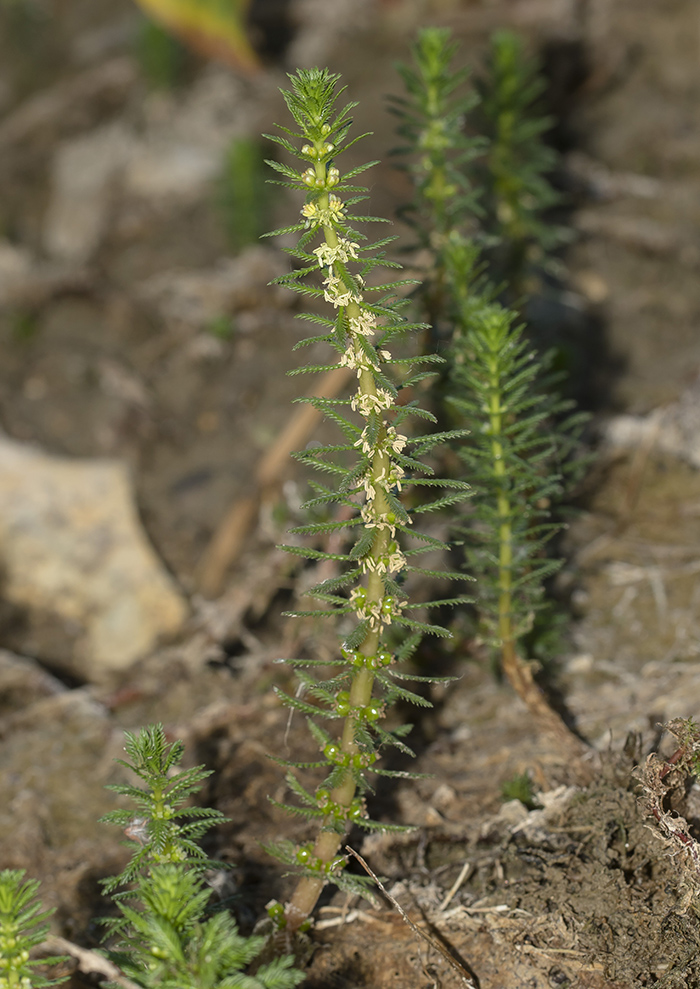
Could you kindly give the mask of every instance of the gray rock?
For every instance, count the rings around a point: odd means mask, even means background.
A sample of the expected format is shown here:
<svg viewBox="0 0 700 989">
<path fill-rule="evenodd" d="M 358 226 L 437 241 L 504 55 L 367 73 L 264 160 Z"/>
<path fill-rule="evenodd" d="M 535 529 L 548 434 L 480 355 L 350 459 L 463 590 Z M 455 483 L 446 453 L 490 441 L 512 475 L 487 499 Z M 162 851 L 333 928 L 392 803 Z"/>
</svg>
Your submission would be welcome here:
<svg viewBox="0 0 700 989">
<path fill-rule="evenodd" d="M 67 687 L 59 680 L 44 669 L 35 661 L 27 657 L 18 656 L 4 649 L 0 649 L 0 739 L 12 732 L 18 719 L 22 718 L 24 711 L 34 703 L 43 699 L 60 695 L 67 691 Z"/>
<path fill-rule="evenodd" d="M 650 451 L 655 448 L 686 461 L 696 468 L 700 468 L 700 377 L 679 396 L 677 401 L 661 408 L 655 409 L 646 416 L 620 415 L 610 419 L 603 429 L 604 438 L 611 446 L 632 449 L 645 445 Z"/>
<path fill-rule="evenodd" d="M 27 250 L 0 239 L 0 310 L 10 310 L 35 309 L 45 304 L 54 296 L 67 292 L 84 291 L 91 282 L 85 269 L 70 263 L 40 261 Z"/>
<path fill-rule="evenodd" d="M 164 208 L 196 202 L 208 189 L 221 170 L 227 146 L 233 137 L 258 130 L 258 96 L 246 92 L 241 81 L 221 67 L 211 65 L 195 82 L 184 96 L 161 92 L 152 94 L 143 105 L 144 120 L 139 138 L 124 174 L 124 194 L 128 197 L 147 201 L 151 207 Z"/>
<path fill-rule="evenodd" d="M 88 870 L 116 871 L 112 864 L 119 854 L 119 831 L 99 823 L 99 818 L 115 806 L 116 798 L 104 789 L 106 783 L 115 781 L 114 758 L 123 756 L 123 734 L 114 729 L 104 707 L 91 698 L 88 689 L 82 688 L 39 699 L 15 714 L 10 730 L 0 740 L 0 765 L 2 769 L 2 799 L 0 803 L 0 867 L 23 868 L 42 879 L 42 899 L 46 907 L 57 906 L 74 908 L 75 886 Z"/>
<path fill-rule="evenodd" d="M 59 145 L 52 164 L 51 196 L 45 222 L 43 240 L 47 252 L 57 259 L 75 262 L 85 262 L 94 254 L 107 228 L 113 194 L 117 180 L 132 152 L 133 136 L 126 126 L 119 122 L 99 127 L 86 135 L 68 140 Z"/>
<path fill-rule="evenodd" d="M 54 457 L 7 439 L 0 439 L 0 564 L 4 572 L 2 593 L 3 607 L 14 611 L 23 621 L 11 623 L 10 645 L 82 678 L 95 682 L 150 652 L 159 638 L 177 633 L 187 616 L 187 605 L 145 537 L 138 520 L 126 467 L 117 461 L 99 460 L 87 462 Z"/>
<path fill-rule="evenodd" d="M 160 317 L 170 324 L 197 331 L 207 329 L 218 318 L 248 311 L 256 312 L 272 304 L 286 307 L 290 305 L 289 292 L 272 289 L 269 283 L 287 270 L 284 259 L 279 252 L 263 246 L 257 245 L 246 249 L 236 258 L 221 258 L 216 265 L 202 270 L 174 270 L 156 274 L 142 282 L 137 289 L 139 298 L 155 309 Z"/>
</svg>

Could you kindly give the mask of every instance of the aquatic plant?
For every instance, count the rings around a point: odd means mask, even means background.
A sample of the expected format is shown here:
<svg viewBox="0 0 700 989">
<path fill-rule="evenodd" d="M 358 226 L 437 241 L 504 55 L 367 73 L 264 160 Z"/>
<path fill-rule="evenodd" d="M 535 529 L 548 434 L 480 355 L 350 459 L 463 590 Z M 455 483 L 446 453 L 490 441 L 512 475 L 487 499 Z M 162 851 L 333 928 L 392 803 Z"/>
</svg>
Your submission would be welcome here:
<svg viewBox="0 0 700 989">
<path fill-rule="evenodd" d="M 292 965 L 291 956 L 282 956 L 259 968 L 253 976 L 245 974 L 246 967 L 258 956 L 265 940 L 262 936 L 243 937 L 230 913 L 212 905 L 213 889 L 205 882 L 205 871 L 216 867 L 197 843 L 207 829 L 226 820 L 216 809 L 185 805 L 210 774 L 201 766 L 178 770 L 184 748 L 181 741 L 168 742 L 162 725 L 144 727 L 138 735 L 126 732 L 126 751 L 131 761 L 117 760 L 145 785 L 119 784 L 107 787 L 132 800 L 133 808 L 111 811 L 102 821 L 121 827 L 136 847 L 122 873 L 103 882 L 106 892 L 111 893 L 119 914 L 104 922 L 111 942 L 109 957 L 135 985 L 148 989 L 290 989 L 304 978 Z"/>
<path fill-rule="evenodd" d="M 405 87 L 405 96 L 389 96 L 389 110 L 397 119 L 397 132 L 402 142 L 393 151 L 397 167 L 410 175 L 415 189 L 413 199 L 398 209 L 399 217 L 410 226 L 420 247 L 428 250 L 431 262 L 422 284 L 414 293 L 420 300 L 431 329 L 433 344 L 452 336 L 453 324 L 446 272 L 448 243 L 455 240 L 476 244 L 480 237 L 481 191 L 473 182 L 475 162 L 486 153 L 487 143 L 483 137 L 468 133 L 465 124 L 480 100 L 473 87 L 467 87 L 470 70 L 451 68 L 458 49 L 447 29 L 429 28 L 420 31 L 413 47 L 413 63 L 396 65 Z"/>
<path fill-rule="evenodd" d="M 553 126 L 552 118 L 542 112 L 541 105 L 546 82 L 537 59 L 527 53 L 521 37 L 512 31 L 500 30 L 492 35 L 485 70 L 475 81 L 479 98 L 476 116 L 477 126 L 488 142 L 486 156 L 477 166 L 476 177 L 482 191 L 483 227 L 494 240 L 492 258 L 495 282 L 505 281 L 512 304 L 520 304 L 521 296 L 531 290 L 534 273 L 549 265 L 553 250 L 569 239 L 567 230 L 551 221 L 551 209 L 561 202 L 561 194 L 552 186 L 551 177 L 558 162 L 557 152 L 542 139 Z"/>
<path fill-rule="evenodd" d="M 370 242 L 353 224 L 382 222 L 381 218 L 354 214 L 352 208 L 367 198 L 365 188 L 354 184 L 355 177 L 376 162 L 359 165 L 342 174 L 335 162 L 360 138 L 348 138 L 354 102 L 337 109 L 339 76 L 315 68 L 290 75 L 291 89 L 282 92 L 298 130 L 286 129 L 271 138 L 302 163 L 301 168 L 270 160 L 283 185 L 305 194 L 300 221 L 273 233 L 300 235 L 296 246 L 287 250 L 298 266 L 276 281 L 314 301 L 323 300 L 332 308 L 332 316 L 309 312 L 301 315 L 321 330 L 298 345 L 327 344 L 333 357 L 329 364 L 305 366 L 300 372 L 325 372 L 340 366 L 353 369 L 358 383 L 350 399 L 307 399 L 340 429 L 342 442 L 299 453 L 299 460 L 338 479 L 334 487 L 316 482 L 307 508 L 344 506 L 351 519 L 317 521 L 295 528 L 295 533 L 321 538 L 342 528 L 354 542 L 345 553 L 333 553 L 298 545 L 286 547 L 304 558 L 333 561 L 340 571 L 306 593 L 322 602 L 323 608 L 295 612 L 302 616 L 356 620 L 331 664 L 312 658 L 290 659 L 308 697 L 281 695 L 287 705 L 305 715 L 321 756 L 311 763 L 289 763 L 287 781 L 298 802 L 287 810 L 318 821 L 317 839 L 298 848 L 286 841 L 269 849 L 300 875 L 288 905 L 274 910 L 276 921 L 292 933 L 307 920 L 325 883 L 356 891 L 367 890 L 362 880 L 343 872 L 342 844 L 349 825 L 388 831 L 389 825 L 369 819 L 364 796 L 372 790 L 369 773 L 377 779 L 406 774 L 377 766 L 381 750 L 388 747 L 411 753 L 404 740 L 410 726 L 384 728 L 381 721 L 389 705 L 399 699 L 426 706 L 426 698 L 404 686 L 405 681 L 434 682 L 436 678 L 403 673 L 397 665 L 414 651 L 423 634 L 449 635 L 443 627 L 413 617 L 413 611 L 464 601 L 462 595 L 441 601 L 413 603 L 403 581 L 406 575 L 430 573 L 446 579 L 464 579 L 457 574 L 423 570 L 412 563 L 418 553 L 448 547 L 440 540 L 414 529 L 413 520 L 420 514 L 463 500 L 469 487 L 460 480 L 440 480 L 418 457 L 449 435 L 426 434 L 412 438 L 401 430 L 411 416 L 433 424 L 434 417 L 420 407 L 414 393 L 436 356 L 398 356 L 392 349 L 411 332 L 425 328 L 403 317 L 411 282 L 405 278 L 377 284 L 369 277 L 379 268 L 400 268 L 384 254 L 392 236 Z M 312 792 L 301 783 L 293 769 L 325 769 L 326 780 Z M 432 500 L 415 498 L 409 508 L 402 496 L 409 487 L 418 492 L 440 492 Z M 324 679 L 313 674 L 321 666 L 332 666 L 334 675 Z M 335 733 L 320 722 L 340 724 Z M 321 286 L 306 280 L 321 277 Z"/>
<path fill-rule="evenodd" d="M 555 377 L 547 372 L 551 358 L 541 358 L 533 350 L 514 313 L 493 302 L 476 310 L 471 304 L 455 339 L 451 402 L 471 431 L 470 441 L 461 444 L 458 452 L 475 490 L 471 514 L 460 526 L 467 567 L 477 578 L 477 607 L 481 621 L 480 636 L 499 653 L 502 671 L 541 724 L 561 734 L 564 727 L 533 678 L 533 667 L 522 654 L 520 644 L 532 628 L 537 614 L 548 606 L 544 582 L 562 566 L 562 560 L 548 555 L 545 548 L 564 523 L 552 514 L 552 504 L 563 497 L 565 476 L 571 452 L 576 448 L 583 417 L 571 410 L 571 403 L 561 399 L 551 387 Z"/>
<path fill-rule="evenodd" d="M 232 139 L 226 151 L 223 170 L 218 183 L 217 198 L 218 209 L 229 246 L 234 251 L 239 251 L 250 244 L 257 243 L 267 227 L 271 203 L 270 191 L 265 188 L 265 157 L 261 141 L 242 136 Z"/>
<path fill-rule="evenodd" d="M 30 953 L 45 940 L 49 929 L 47 921 L 53 911 L 43 909 L 37 897 L 40 884 L 36 879 L 25 879 L 25 870 L 0 870 L 0 989 L 41 989 L 62 983 L 66 978 L 47 979 L 35 972 L 36 967 L 55 964 L 66 959 L 62 957 L 46 957 L 38 960 L 30 958 Z"/>
<path fill-rule="evenodd" d="M 492 185 L 510 196 L 509 215 L 520 217 L 518 228 L 500 227 L 497 240 L 536 233 L 534 208 L 519 201 L 539 189 L 538 204 L 545 202 L 542 155 L 534 139 L 544 125 L 526 127 L 519 115 L 541 89 L 529 64 L 522 68 L 517 44 L 500 35 L 493 40 L 497 93 L 482 87 L 482 100 L 514 115 L 509 132 L 522 157 L 495 150 L 492 142 L 463 136 L 465 117 L 479 103 L 473 92 L 465 96 L 459 92 L 468 74 L 450 67 L 457 50 L 447 30 L 430 27 L 421 32 L 413 50 L 414 66 L 400 69 L 408 94 L 392 103 L 408 153 L 414 149 L 409 168 L 415 183 L 415 201 L 410 213 L 413 223 L 423 227 L 422 239 L 432 253 L 434 270 L 438 272 L 440 319 L 450 330 L 446 400 L 470 435 L 457 448 L 474 492 L 466 518 L 454 528 L 465 548 L 466 568 L 477 578 L 476 599 L 483 637 L 500 653 L 503 672 L 541 723 L 569 737 L 560 718 L 548 705 L 518 647 L 545 603 L 544 583 L 562 564 L 544 550 L 563 522 L 552 515 L 552 505 L 560 499 L 585 417 L 557 394 L 558 377 L 551 370 L 553 354 L 539 355 L 530 343 L 516 313 L 499 304 L 481 248 L 494 240 L 479 227 L 484 215 L 475 183 L 479 173 L 469 167 L 481 153 L 499 165 Z M 513 80 L 529 81 L 520 101 L 512 94 Z M 426 303 L 426 311 L 434 310 L 435 296 Z"/>
</svg>

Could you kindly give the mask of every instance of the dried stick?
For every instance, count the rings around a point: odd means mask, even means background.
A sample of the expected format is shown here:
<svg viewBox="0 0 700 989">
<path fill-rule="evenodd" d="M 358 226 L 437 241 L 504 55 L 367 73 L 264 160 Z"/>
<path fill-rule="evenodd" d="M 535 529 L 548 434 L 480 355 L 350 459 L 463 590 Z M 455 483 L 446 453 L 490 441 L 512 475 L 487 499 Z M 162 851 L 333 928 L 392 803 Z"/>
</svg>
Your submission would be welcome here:
<svg viewBox="0 0 700 989">
<path fill-rule="evenodd" d="M 235 500 L 216 529 L 199 563 L 197 570 L 197 582 L 199 590 L 205 597 L 214 598 L 221 593 L 226 572 L 240 553 L 246 537 L 253 528 L 261 501 L 279 486 L 290 462 L 290 452 L 305 446 L 323 414 L 311 404 L 301 404 L 259 463 L 255 473 L 254 491 Z M 315 393 L 319 398 L 331 398 L 337 395 L 353 377 L 353 371 L 345 366 L 326 373 Z"/>
<path fill-rule="evenodd" d="M 125 989 L 140 989 L 137 985 L 120 973 L 118 968 L 105 957 L 98 952 L 84 948 L 64 938 L 52 935 L 47 938 L 43 945 L 53 954 L 68 954 L 76 959 L 79 971 L 88 975 L 96 974 Z"/>
<path fill-rule="evenodd" d="M 470 989 L 478 989 L 478 983 L 475 976 L 465 968 L 463 964 L 450 954 L 438 940 L 418 927 L 409 917 L 396 899 L 388 891 L 360 854 L 346 844 L 345 850 L 355 858 L 374 881 L 413 932 L 428 943 L 432 948 L 438 952 L 460 977 L 463 985 Z"/>
</svg>

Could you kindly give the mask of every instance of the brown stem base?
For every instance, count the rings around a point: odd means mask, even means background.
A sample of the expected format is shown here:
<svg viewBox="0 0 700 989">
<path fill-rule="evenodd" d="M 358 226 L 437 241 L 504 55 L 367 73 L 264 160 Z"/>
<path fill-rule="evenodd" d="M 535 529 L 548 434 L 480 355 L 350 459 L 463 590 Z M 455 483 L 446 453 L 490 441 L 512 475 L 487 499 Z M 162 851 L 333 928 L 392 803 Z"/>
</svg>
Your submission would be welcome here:
<svg viewBox="0 0 700 989">
<path fill-rule="evenodd" d="M 561 717 L 551 706 L 545 694 L 535 681 L 531 666 L 518 655 L 512 642 L 505 642 L 502 649 L 502 668 L 510 684 L 524 703 L 541 731 L 554 737 L 559 745 L 563 746 L 577 777 L 582 783 L 591 781 L 594 775 L 592 766 L 584 760 L 584 756 L 590 756 L 590 747 L 569 729 Z"/>
</svg>

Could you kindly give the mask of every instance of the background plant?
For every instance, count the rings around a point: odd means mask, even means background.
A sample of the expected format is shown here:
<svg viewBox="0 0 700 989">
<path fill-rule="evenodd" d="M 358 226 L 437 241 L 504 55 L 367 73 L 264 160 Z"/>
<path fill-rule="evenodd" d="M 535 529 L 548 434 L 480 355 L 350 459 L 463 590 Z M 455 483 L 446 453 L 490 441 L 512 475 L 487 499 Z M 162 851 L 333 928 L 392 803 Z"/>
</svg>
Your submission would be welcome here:
<svg viewBox="0 0 700 989">
<path fill-rule="evenodd" d="M 226 820 L 217 810 L 184 805 L 188 798 L 199 790 L 210 773 L 201 766 L 178 771 L 184 747 L 181 741 L 168 743 L 162 725 L 146 726 L 137 736 L 126 732 L 126 751 L 131 761 L 117 760 L 146 785 L 118 784 L 108 788 L 131 799 L 135 808 L 112 811 L 102 820 L 121 827 L 137 847 L 121 874 L 103 883 L 117 905 L 118 915 L 106 922 L 108 934 L 116 942 L 109 955 L 132 982 L 147 989 L 292 989 L 303 979 L 302 973 L 294 969 L 290 956 L 278 958 L 259 968 L 253 977 L 243 970 L 260 954 L 265 938 L 241 936 L 233 917 L 225 910 L 212 908 L 212 890 L 205 882 L 204 871 L 215 866 L 197 843 L 207 829 Z"/>
<path fill-rule="evenodd" d="M 459 455 L 474 486 L 473 514 L 462 528 L 467 566 L 477 579 L 477 605 L 481 620 L 481 636 L 499 652 L 502 670 L 540 723 L 561 733 L 562 724 L 535 683 L 531 665 L 524 661 L 521 642 L 532 631 L 537 614 L 548 606 L 543 583 L 560 568 L 562 561 L 547 555 L 546 546 L 563 524 L 552 514 L 551 505 L 564 495 L 564 479 L 571 452 L 577 445 L 581 417 L 574 413 L 564 420 L 572 404 L 558 398 L 547 379 L 548 360 L 539 358 L 533 351 L 515 314 L 494 303 L 475 310 L 470 305 L 465 335 L 454 340 L 455 358 L 451 378 L 455 388 L 450 400 L 470 429 L 473 440 L 460 445 Z"/>
<path fill-rule="evenodd" d="M 48 957 L 37 960 L 30 958 L 31 952 L 45 940 L 49 931 L 48 919 L 54 911 L 48 910 L 44 911 L 37 897 L 40 884 L 36 879 L 24 879 L 25 870 L 2 870 L 0 874 L 0 989 L 42 989 L 65 982 L 65 978 L 49 979 L 35 973 L 36 967 L 54 964 L 66 960 L 62 957 Z"/>
<path fill-rule="evenodd" d="M 265 187 L 264 166 L 265 158 L 261 141 L 244 136 L 233 139 L 227 149 L 218 191 L 218 204 L 228 243 L 232 250 L 239 251 L 250 244 L 257 243 L 268 225 L 267 219 L 270 211 L 270 192 Z"/>
<path fill-rule="evenodd" d="M 174 37 L 154 21 L 144 17 L 136 41 L 136 53 L 142 73 L 150 86 L 155 89 L 173 90 L 184 80 L 188 64 L 189 54 L 186 48 Z"/>
<path fill-rule="evenodd" d="M 522 295 L 537 285 L 537 272 L 551 264 L 551 251 L 568 239 L 566 230 L 552 222 L 550 210 L 561 202 L 561 197 L 550 181 L 559 159 L 555 150 L 546 144 L 542 137 L 552 128 L 552 118 L 541 111 L 541 103 L 546 84 L 537 59 L 528 54 L 520 37 L 511 31 L 502 30 L 492 34 L 485 72 L 475 81 L 478 96 L 476 124 L 488 143 L 485 158 L 477 164 L 476 174 L 482 194 L 483 226 L 493 238 L 494 245 L 490 253 L 494 280 L 506 284 L 510 303 L 519 305 Z"/>
<path fill-rule="evenodd" d="M 535 615 L 544 605 L 544 582 L 562 563 L 546 556 L 545 547 L 562 525 L 551 513 L 552 504 L 564 494 L 563 480 L 583 422 L 556 393 L 557 378 L 551 372 L 552 355 L 539 356 L 529 343 L 515 313 L 502 306 L 487 275 L 482 248 L 495 241 L 480 225 L 492 214 L 502 220 L 495 243 L 510 250 L 506 237 L 518 238 L 513 258 L 524 259 L 529 238 L 546 239 L 538 224 L 539 211 L 555 197 L 546 195 L 543 168 L 549 159 L 537 140 L 545 123 L 525 123 L 522 115 L 542 88 L 512 37 L 498 36 L 493 41 L 493 86 L 481 86 L 486 118 L 499 120 L 498 147 L 482 138 L 464 138 L 465 116 L 479 104 L 477 96 L 459 94 L 467 73 L 450 68 L 456 49 L 447 30 L 432 28 L 422 31 L 414 48 L 414 67 L 400 69 L 409 94 L 392 105 L 400 120 L 400 132 L 418 152 L 410 166 L 417 192 L 411 220 L 425 225 L 423 240 L 431 248 L 441 288 L 439 298 L 444 324 L 451 330 L 449 348 L 448 401 L 470 434 L 458 451 L 475 491 L 467 523 L 461 527 L 468 569 L 477 577 L 477 603 L 483 635 L 499 652 L 504 673 L 538 719 L 562 734 L 564 726 L 543 697 L 519 651 L 519 644 L 533 626 Z M 483 212 L 474 182 L 492 165 L 489 208 Z M 514 80 L 529 81 L 522 93 L 513 94 Z M 508 207 L 495 208 L 492 201 L 507 194 Z M 518 219 L 518 225 L 506 226 L 505 218 Z M 475 167 L 480 151 L 486 164 Z"/>
<path fill-rule="evenodd" d="M 413 676 L 395 669 L 395 663 L 409 656 L 424 633 L 446 635 L 445 629 L 408 616 L 415 609 L 427 607 L 410 603 L 404 584 L 406 574 L 427 573 L 408 561 L 427 549 L 446 549 L 439 539 L 413 531 L 413 519 L 419 513 L 462 500 L 467 487 L 462 481 L 441 481 L 417 458 L 441 436 L 410 438 L 399 430 L 411 415 L 433 423 L 433 416 L 409 398 L 403 402 L 392 374 L 399 379 L 403 399 L 426 374 L 418 365 L 434 363 L 435 357 L 395 357 L 388 348 L 423 324 L 411 324 L 402 315 L 406 300 L 396 296 L 410 284 L 405 280 L 368 285 L 368 276 L 378 267 L 399 268 L 387 260 L 383 250 L 393 237 L 370 242 L 351 222 L 377 222 L 377 217 L 350 215 L 351 208 L 366 199 L 365 189 L 352 184 L 355 177 L 374 162 L 351 169 L 342 176 L 335 162 L 359 138 L 348 139 L 350 112 L 356 103 L 335 110 L 339 77 L 325 70 L 301 70 L 291 77 L 291 90 L 282 92 L 297 127 L 272 138 L 302 164 L 302 169 L 271 160 L 269 163 L 282 176 L 282 185 L 306 193 L 301 222 L 274 232 L 277 235 L 300 234 L 297 246 L 288 250 L 299 266 L 277 281 L 315 301 L 321 298 L 334 309 L 332 317 L 305 312 L 302 317 L 322 330 L 300 346 L 326 343 L 334 354 L 334 363 L 304 367 L 303 372 L 326 371 L 338 366 L 350 367 L 357 374 L 357 390 L 351 399 L 308 399 L 338 426 L 344 440 L 300 455 L 300 460 L 338 479 L 335 487 L 314 483 L 314 496 L 306 508 L 344 506 L 352 511 L 350 521 L 320 521 L 299 527 L 293 532 L 322 537 L 341 528 L 356 538 L 348 552 L 331 554 L 305 547 L 288 547 L 292 552 L 311 559 L 328 559 L 339 565 L 340 572 L 307 592 L 325 606 L 296 614 L 320 618 L 354 616 L 356 626 L 345 636 L 341 653 L 331 664 L 304 658 L 291 660 L 310 700 L 283 695 L 286 704 L 306 714 L 309 728 L 321 752 L 320 760 L 290 767 L 322 769 L 326 780 L 312 793 L 290 769 L 287 779 L 298 804 L 287 809 L 318 821 L 319 829 L 315 842 L 296 848 L 289 841 L 270 849 L 300 874 L 290 902 L 276 913 L 278 922 L 293 932 L 309 917 L 324 884 L 331 880 L 342 888 L 365 890 L 363 881 L 342 873 L 343 856 L 339 853 L 346 830 L 354 822 L 363 827 L 389 829 L 386 824 L 370 821 L 363 798 L 371 789 L 368 770 L 380 777 L 398 774 L 375 765 L 382 747 L 394 747 L 408 754 L 406 724 L 389 730 L 380 724 L 387 706 L 399 698 L 423 705 L 427 702 L 402 682 L 435 678 Z M 399 497 L 402 487 L 431 488 L 434 486 L 451 489 L 432 501 L 416 501 L 409 510 Z M 333 667 L 333 676 L 322 680 L 311 672 L 320 665 Z M 306 278 L 321 271 L 323 287 L 306 284 Z M 338 734 L 330 732 L 320 721 L 335 721 L 341 725 Z"/>
<path fill-rule="evenodd" d="M 415 189 L 414 200 L 399 209 L 399 214 L 410 226 L 417 239 L 417 246 L 427 249 L 433 263 L 418 291 L 436 344 L 442 336 L 451 337 L 453 322 L 450 312 L 450 288 L 447 283 L 447 255 L 449 242 L 471 243 L 480 237 L 479 219 L 483 214 L 480 204 L 480 193 L 472 181 L 474 162 L 486 152 L 485 138 L 467 133 L 465 124 L 480 99 L 473 88 L 465 88 L 469 75 L 468 69 L 452 70 L 452 62 L 459 48 L 446 29 L 432 28 L 420 31 L 414 47 L 413 65 L 398 64 L 397 69 L 404 83 L 406 96 L 390 96 L 390 111 L 398 118 L 397 133 L 404 143 L 394 149 L 400 168 L 410 173 Z"/>
</svg>

